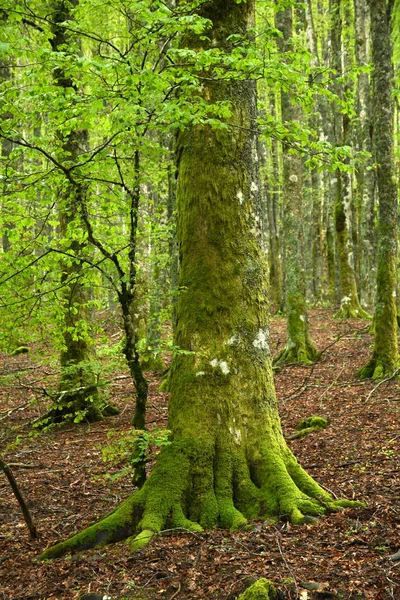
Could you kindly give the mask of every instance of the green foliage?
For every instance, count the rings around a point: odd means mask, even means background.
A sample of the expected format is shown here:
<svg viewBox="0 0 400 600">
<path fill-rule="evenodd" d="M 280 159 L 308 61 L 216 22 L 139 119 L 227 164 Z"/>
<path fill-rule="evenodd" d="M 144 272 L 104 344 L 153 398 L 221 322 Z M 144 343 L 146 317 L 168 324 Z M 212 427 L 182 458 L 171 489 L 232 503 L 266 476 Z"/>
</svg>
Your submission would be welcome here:
<svg viewBox="0 0 400 600">
<path fill-rule="evenodd" d="M 109 430 L 107 436 L 112 442 L 102 449 L 103 460 L 115 466 L 125 465 L 121 470 L 111 477 L 112 480 L 128 475 L 132 476 L 135 467 L 148 459 L 150 452 L 154 455 L 154 451 L 158 453 L 161 448 L 170 444 L 169 437 L 170 431 L 163 429 L 154 429 L 150 431 L 142 430 L 132 430 L 129 432 L 123 432 L 116 430 Z"/>
</svg>

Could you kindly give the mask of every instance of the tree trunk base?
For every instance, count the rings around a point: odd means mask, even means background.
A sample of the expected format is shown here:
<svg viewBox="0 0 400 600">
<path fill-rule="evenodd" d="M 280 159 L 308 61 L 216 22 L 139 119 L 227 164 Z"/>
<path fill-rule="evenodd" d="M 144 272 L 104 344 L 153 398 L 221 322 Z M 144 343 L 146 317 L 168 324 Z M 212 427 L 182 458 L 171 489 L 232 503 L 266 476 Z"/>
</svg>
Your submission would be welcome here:
<svg viewBox="0 0 400 600">
<path fill-rule="evenodd" d="M 354 306 L 343 302 L 341 307 L 335 314 L 333 318 L 340 320 L 354 319 L 367 320 L 371 320 L 371 315 L 358 304 Z"/>
<path fill-rule="evenodd" d="M 71 401 L 65 406 L 54 406 L 41 417 L 36 428 L 44 429 L 52 425 L 60 425 L 66 423 L 72 423 L 85 422 L 94 423 L 103 420 L 105 417 L 119 415 L 119 408 L 109 404 L 97 405 L 94 403 L 91 405 L 88 400 L 88 406 L 82 405 L 82 398 L 75 404 Z"/>
<path fill-rule="evenodd" d="M 391 362 L 390 364 L 379 358 L 374 357 L 368 361 L 368 363 L 357 372 L 357 376 L 361 379 L 371 379 L 378 380 L 390 377 L 395 377 L 398 373 L 400 365 L 394 365 Z"/>
<path fill-rule="evenodd" d="M 221 444 L 221 439 L 210 445 L 202 435 L 196 440 L 186 438 L 174 441 L 160 453 L 155 468 L 141 490 L 132 495 L 115 510 L 103 519 L 67 540 L 47 549 L 40 555 L 39 560 L 50 559 L 87 549 L 127 539 L 133 552 L 147 545 L 153 536 L 165 529 L 181 529 L 198 532 L 217 526 L 235 531 L 246 525 L 247 519 L 260 517 L 286 520 L 300 524 L 327 512 L 363 505 L 358 502 L 335 500 L 303 470 L 280 435 L 274 439 L 270 436 L 256 447 L 236 448 L 234 444 Z M 253 451 L 255 456 L 248 462 Z"/>
<path fill-rule="evenodd" d="M 315 363 L 321 358 L 321 354 L 317 350 L 311 341 L 307 341 L 303 344 L 299 344 L 295 345 L 291 344 L 286 346 L 273 360 L 274 365 L 278 365 L 286 363 L 311 364 Z"/>
</svg>

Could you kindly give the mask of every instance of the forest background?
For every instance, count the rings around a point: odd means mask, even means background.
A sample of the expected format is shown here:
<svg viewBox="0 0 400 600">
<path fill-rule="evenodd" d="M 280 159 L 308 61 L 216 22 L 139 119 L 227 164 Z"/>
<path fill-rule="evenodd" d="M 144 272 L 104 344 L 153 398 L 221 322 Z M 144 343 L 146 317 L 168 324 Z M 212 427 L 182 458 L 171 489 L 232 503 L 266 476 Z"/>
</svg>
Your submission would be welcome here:
<svg viewBox="0 0 400 600">
<path fill-rule="evenodd" d="M 83 427 L 121 411 L 121 399 L 112 390 L 119 378 L 132 378 L 133 390 L 121 412 L 133 412 L 133 429 L 105 420 L 102 431 L 113 439 L 105 454 L 124 469 L 117 474 L 133 475 L 133 486 L 142 486 L 151 463 L 149 453 L 169 443 L 164 421 L 146 413 L 150 383 L 162 375 L 161 391 L 168 391 L 170 354 L 185 354 L 172 337 L 177 300 L 186 290 L 178 285 L 179 251 L 176 239 L 176 136 L 189 127 L 209 127 L 217 131 L 227 129 L 232 109 L 224 97 L 212 102 L 202 93 L 207 81 L 254 80 L 258 89 L 257 156 L 261 174 L 260 221 L 263 248 L 269 264 L 270 302 L 282 334 L 282 317 L 287 319 L 286 343 L 277 342 L 276 369 L 287 370 L 293 397 L 306 388 L 331 343 L 355 330 L 362 340 L 374 335 L 373 353 L 361 345 L 364 361 L 345 371 L 348 378 L 373 378 L 363 389 L 363 400 L 393 384 L 399 368 L 397 345 L 397 180 L 399 115 L 398 96 L 398 3 L 337 1 L 300 4 L 257 2 L 257 21 L 249 36 L 231 35 L 229 53 L 211 44 L 203 50 L 181 42 L 194 35 L 206 39 L 209 25 L 199 12 L 203 2 L 168 3 L 83 0 L 71 2 L 2 3 L 0 8 L 1 204 L 2 241 L 0 295 L 4 398 L 2 417 L 2 461 L 46 441 L 56 444 L 68 421 Z M 386 406 L 380 451 L 394 461 L 396 406 Z M 383 580 L 367 582 L 374 595 L 357 597 L 397 597 L 390 565 Z M 298 579 L 290 574 L 279 583 L 293 597 L 299 597 Z M 375 546 L 396 552 L 394 532 Z M 382 7 L 387 18 L 386 47 L 383 27 L 374 26 Z M 307 307 L 313 307 L 311 315 L 322 328 L 309 333 Z M 182 597 L 196 597 L 196 584 L 192 591 L 177 589 Z M 161 393 L 150 398 L 163 405 L 167 397 Z M 391 527 L 398 525 L 398 510 L 393 509 Z M 373 329 L 367 333 L 366 322 L 374 313 Z M 210 582 L 207 598 L 219 594 Z M 335 593 L 323 588 L 309 594 Z M 332 337 L 322 339 L 327 326 Z M 299 418 L 318 412 L 317 406 Z M 340 378 L 325 384 L 341 385 Z"/>
</svg>

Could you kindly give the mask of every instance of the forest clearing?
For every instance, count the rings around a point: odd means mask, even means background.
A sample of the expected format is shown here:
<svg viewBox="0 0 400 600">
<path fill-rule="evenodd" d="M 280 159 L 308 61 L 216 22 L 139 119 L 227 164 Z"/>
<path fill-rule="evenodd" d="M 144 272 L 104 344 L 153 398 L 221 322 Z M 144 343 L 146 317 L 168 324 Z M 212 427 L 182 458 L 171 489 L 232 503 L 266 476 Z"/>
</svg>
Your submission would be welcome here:
<svg viewBox="0 0 400 600">
<path fill-rule="evenodd" d="M 43 549 L 102 516 L 132 492 L 129 476 L 112 481 L 105 479 L 105 473 L 116 471 L 102 461 L 102 449 L 107 442 L 107 432 L 111 427 L 127 431 L 131 428 L 133 390 L 129 380 L 117 380 L 111 385 L 112 401 L 122 410 L 119 415 L 94 424 L 81 424 L 45 434 L 10 453 L 8 459 L 30 508 L 38 530 L 38 540 L 31 540 L 18 505 L 4 477 L 1 481 L 0 575 L 2 600 L 75 600 L 90 591 L 108 595 L 112 598 L 165 599 L 207 599 L 234 600 L 254 579 L 268 577 L 289 599 L 398 600 L 400 589 L 400 564 L 387 558 L 397 552 L 400 532 L 399 404 L 400 382 L 392 379 L 380 382 L 360 381 L 353 373 L 365 362 L 372 339 L 366 328 L 367 322 L 333 320 L 330 311 L 318 310 L 310 314 L 312 335 L 319 349 L 327 348 L 321 361 L 311 366 L 287 365 L 274 375 L 283 429 L 288 438 L 299 421 L 310 414 L 329 418 L 328 429 L 289 442 L 301 464 L 311 471 L 319 483 L 339 497 L 362 499 L 367 506 L 330 515 L 311 525 L 252 522 L 250 530 L 233 533 L 219 529 L 202 533 L 167 531 L 154 538 L 150 545 L 132 555 L 124 542 L 41 564 L 31 562 Z M 37 387 L 49 384 L 48 368 L 28 355 L 12 357 L 1 354 L 1 414 L 22 405 L 31 396 L 30 381 Z M 166 426 L 167 394 L 157 392 L 159 379 L 152 375 L 147 419 L 149 428 Z M 271 329 L 272 346 L 278 351 L 285 342 L 285 320 L 275 317 Z M 10 418 L 13 424 L 26 422 L 40 413 L 38 408 L 14 412 Z M 309 591 L 301 584 L 314 581 L 320 584 L 320 591 Z"/>
</svg>

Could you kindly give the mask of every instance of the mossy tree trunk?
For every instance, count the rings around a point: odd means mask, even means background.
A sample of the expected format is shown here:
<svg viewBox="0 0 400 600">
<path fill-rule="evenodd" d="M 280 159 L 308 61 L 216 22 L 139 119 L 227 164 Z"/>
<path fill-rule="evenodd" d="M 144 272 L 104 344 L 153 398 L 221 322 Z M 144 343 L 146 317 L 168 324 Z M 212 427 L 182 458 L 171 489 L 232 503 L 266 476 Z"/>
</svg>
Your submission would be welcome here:
<svg viewBox="0 0 400 600">
<path fill-rule="evenodd" d="M 334 214 L 341 297 L 340 308 L 336 315 L 337 318 L 369 318 L 369 316 L 361 306 L 358 296 L 354 266 L 354 251 L 352 243 L 351 227 L 352 205 L 352 195 L 350 175 L 337 169 L 334 177 L 331 181 L 332 189 L 334 196 Z M 331 67 L 333 71 L 333 90 L 339 98 L 343 99 L 343 88 L 340 78 L 343 73 L 342 32 L 341 0 L 330 0 L 331 25 Z M 349 142 L 349 132 L 350 122 L 347 114 L 343 115 L 335 104 L 333 107 L 334 139 L 336 145 L 341 146 Z"/>
<path fill-rule="evenodd" d="M 308 329 L 308 323 L 305 297 L 306 293 L 305 277 L 303 199 L 303 160 L 301 154 L 292 149 L 291 144 L 283 142 L 283 236 L 285 247 L 285 256 L 286 290 L 285 305 L 287 316 L 287 341 L 286 346 L 280 354 L 276 357 L 275 362 L 291 362 L 310 363 L 316 360 L 319 355 L 311 340 Z M 292 40 L 293 36 L 292 7 L 284 9 L 276 14 L 276 25 L 282 34 L 279 43 L 280 49 L 283 59 L 286 52 L 293 51 Z M 302 114 L 299 104 L 293 102 L 292 93 L 285 91 L 281 91 L 281 109 L 283 122 L 301 124 Z"/>
<path fill-rule="evenodd" d="M 368 307 L 373 306 L 376 277 L 376 251 L 375 228 L 375 173 L 370 164 L 367 169 L 365 165 L 359 167 L 356 173 L 360 210 L 360 231 L 362 240 L 360 246 L 360 268 L 362 283 L 360 291 L 364 304 Z M 358 117 L 357 140 L 357 149 L 373 154 L 372 139 L 371 90 L 369 73 L 365 72 L 358 73 L 357 98 L 356 108 Z M 370 61 L 369 52 L 370 39 L 369 30 L 370 26 L 368 6 L 366 0 L 354 0 L 355 18 L 355 30 L 356 38 L 355 49 L 358 67 L 366 67 Z"/>
<path fill-rule="evenodd" d="M 271 303 L 276 311 L 284 311 L 284 304 L 283 279 L 281 249 L 281 242 L 279 222 L 279 200 L 281 191 L 280 187 L 279 168 L 279 153 L 278 140 L 274 137 L 271 141 L 271 155 L 272 169 L 269 193 L 266 192 L 269 229 L 269 275 Z M 270 94 L 270 112 L 272 116 L 276 117 L 275 94 L 274 92 Z"/>
<path fill-rule="evenodd" d="M 62 327 L 63 347 L 60 358 L 61 369 L 60 390 L 56 403 L 47 414 L 43 423 L 79 420 L 96 421 L 103 418 L 103 413 L 107 411 L 107 404 L 102 400 L 97 385 L 98 376 L 92 364 L 95 359 L 95 349 L 86 326 L 91 317 L 88 310 L 89 290 L 83 279 L 83 263 L 81 259 L 87 254 L 87 243 L 82 241 L 79 229 L 79 208 L 83 201 L 86 192 L 85 185 L 69 176 L 69 171 L 67 166 L 64 171 L 68 181 L 63 181 L 58 203 L 61 238 L 70 240 L 66 251 L 70 258 L 66 258 L 61 265 L 63 289 L 62 305 L 63 319 Z M 52 3 L 52 22 L 51 31 L 53 36 L 50 42 L 54 53 L 64 53 L 70 42 L 66 29 L 62 24 L 71 18 L 71 8 L 78 1 L 70 2 L 59 0 Z M 60 131 L 61 149 L 60 161 L 67 164 L 76 163 L 80 154 L 87 150 L 88 131 L 76 128 L 68 133 Z M 75 82 L 59 67 L 54 70 L 54 82 L 61 95 L 69 89 L 76 89 Z"/>
<path fill-rule="evenodd" d="M 268 305 L 267 272 L 261 247 L 258 165 L 255 159 L 257 149 L 255 128 L 256 106 L 255 84 L 249 80 L 213 81 L 207 78 L 202 91 L 209 100 L 229 99 L 233 105 L 228 129 L 214 129 L 205 125 L 194 126 L 180 133 L 177 142 L 178 172 L 177 203 L 181 293 L 178 298 L 175 340 L 182 351 L 174 355 L 170 380 L 171 391 L 168 426 L 172 431 L 171 443 L 162 450 L 153 471 L 143 487 L 107 517 L 75 536 L 45 551 L 40 557 L 50 558 L 135 535 L 132 550 L 144 546 L 154 534 L 166 527 L 181 527 L 197 531 L 217 525 L 235 529 L 245 524 L 247 518 L 270 515 L 301 523 L 306 515 L 317 515 L 346 502 L 336 502 L 300 466 L 286 444 L 281 430 L 274 390 L 268 339 Z M 239 3 L 216 0 L 202 5 L 202 14 L 211 20 L 213 27 L 208 33 L 213 45 L 229 51 L 228 35 L 244 34 L 254 21 L 254 2 Z M 187 42 L 195 47 L 206 42 L 193 38 Z"/>
<path fill-rule="evenodd" d="M 394 111 L 392 92 L 392 76 L 390 26 L 390 21 L 385 0 L 370 0 L 373 71 L 373 104 L 374 160 L 377 166 L 376 173 L 379 205 L 378 216 L 378 249 L 377 286 L 374 319 L 374 328 L 375 332 L 373 354 L 372 358 L 360 372 L 361 377 L 380 378 L 391 374 L 400 366 L 398 353 L 396 299 L 397 275 L 398 195 L 394 161 L 393 121 Z"/>
<path fill-rule="evenodd" d="M 318 168 L 314 167 L 311 171 L 311 183 L 312 203 L 311 226 L 311 254 L 312 276 L 312 292 L 315 305 L 321 306 L 323 297 L 324 244 L 323 239 L 323 195 L 322 174 Z M 306 32 L 307 44 L 311 57 L 311 66 L 315 68 L 320 67 L 320 62 L 317 38 L 314 21 L 313 8 L 311 0 L 307 0 L 305 13 L 306 21 Z M 315 132 L 316 139 L 323 137 L 323 128 L 322 117 L 326 102 L 324 98 L 320 96 L 317 100 L 316 110 L 309 116 L 310 126 Z"/>
</svg>

